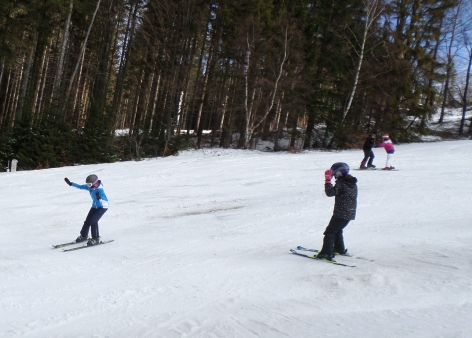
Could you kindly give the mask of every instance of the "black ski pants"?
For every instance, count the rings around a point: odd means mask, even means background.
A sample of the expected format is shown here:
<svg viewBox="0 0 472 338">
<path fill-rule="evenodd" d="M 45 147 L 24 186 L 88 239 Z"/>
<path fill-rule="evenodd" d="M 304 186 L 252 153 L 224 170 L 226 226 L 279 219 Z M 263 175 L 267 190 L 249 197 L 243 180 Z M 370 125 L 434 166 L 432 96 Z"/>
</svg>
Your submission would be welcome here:
<svg viewBox="0 0 472 338">
<path fill-rule="evenodd" d="M 347 226 L 350 221 L 332 216 L 332 217 L 324 233 L 323 247 L 320 253 L 326 254 L 330 256 L 334 256 L 334 252 L 344 252 L 345 250 L 344 242 L 343 237 L 343 229 Z"/>
<path fill-rule="evenodd" d="M 91 232 L 92 238 L 98 238 L 99 236 L 99 228 L 98 223 L 100 219 L 108 209 L 104 208 L 98 208 L 100 209 L 92 208 L 91 208 L 87 216 L 80 233 L 82 237 L 87 238 L 88 236 L 89 230 L 91 227 Z"/>
</svg>

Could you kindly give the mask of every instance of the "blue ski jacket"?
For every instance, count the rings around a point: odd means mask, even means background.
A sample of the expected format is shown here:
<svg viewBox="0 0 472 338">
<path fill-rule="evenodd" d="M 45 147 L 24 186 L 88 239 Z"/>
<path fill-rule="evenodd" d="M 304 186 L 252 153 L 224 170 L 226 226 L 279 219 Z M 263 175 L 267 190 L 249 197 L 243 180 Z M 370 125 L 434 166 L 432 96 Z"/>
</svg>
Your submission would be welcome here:
<svg viewBox="0 0 472 338">
<path fill-rule="evenodd" d="M 98 188 L 91 187 L 89 188 L 86 184 L 80 185 L 76 183 L 72 182 L 72 186 L 76 188 L 89 191 L 91 197 L 93 202 L 92 203 L 92 208 L 96 209 L 105 208 L 103 209 L 108 209 L 108 201 L 107 197 L 103 188 L 103 185 L 100 180 Z"/>
</svg>

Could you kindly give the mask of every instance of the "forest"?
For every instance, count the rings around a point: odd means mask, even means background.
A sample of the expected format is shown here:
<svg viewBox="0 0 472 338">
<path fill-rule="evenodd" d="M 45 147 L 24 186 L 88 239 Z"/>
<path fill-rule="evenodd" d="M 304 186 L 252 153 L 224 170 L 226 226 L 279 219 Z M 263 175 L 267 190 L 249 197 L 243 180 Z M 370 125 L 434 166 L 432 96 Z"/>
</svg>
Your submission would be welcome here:
<svg viewBox="0 0 472 338">
<path fill-rule="evenodd" d="M 80 164 L 109 162 L 172 155 L 183 149 L 213 147 L 251 149 L 261 140 L 270 140 L 274 145 L 270 151 L 312 149 L 343 149 L 360 147 L 367 133 L 389 133 L 394 142 L 412 142 L 429 133 L 430 123 L 442 123 L 446 109 L 452 107 L 463 112 L 456 135 L 472 136 L 471 106 L 472 96 L 469 84 L 472 61 L 472 3 L 467 0 L 74 0 L 0 0 L 0 171 L 5 171 L 8 162 L 17 158 L 20 171 Z M 289 147 L 280 143 L 283 138 L 288 140 Z M 438 113 L 440 118 L 432 122 L 432 116 Z"/>
</svg>

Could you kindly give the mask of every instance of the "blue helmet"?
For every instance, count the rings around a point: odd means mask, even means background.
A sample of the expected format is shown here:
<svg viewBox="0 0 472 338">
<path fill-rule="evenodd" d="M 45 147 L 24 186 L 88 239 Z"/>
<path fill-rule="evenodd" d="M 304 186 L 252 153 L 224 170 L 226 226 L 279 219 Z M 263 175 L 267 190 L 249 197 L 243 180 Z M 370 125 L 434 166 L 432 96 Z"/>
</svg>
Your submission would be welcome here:
<svg viewBox="0 0 472 338">
<path fill-rule="evenodd" d="M 333 176 L 336 178 L 343 176 L 348 174 L 350 169 L 348 165 L 348 164 L 341 162 L 336 162 L 338 163 L 334 163 L 331 167 L 332 172 L 333 170 Z"/>
</svg>

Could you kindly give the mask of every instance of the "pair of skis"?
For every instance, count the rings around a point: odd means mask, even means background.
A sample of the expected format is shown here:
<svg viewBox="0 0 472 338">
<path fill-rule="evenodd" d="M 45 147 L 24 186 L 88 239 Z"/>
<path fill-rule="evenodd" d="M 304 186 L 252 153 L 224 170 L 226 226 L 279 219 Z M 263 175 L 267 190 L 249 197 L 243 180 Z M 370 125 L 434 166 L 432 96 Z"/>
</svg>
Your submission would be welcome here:
<svg viewBox="0 0 472 338">
<path fill-rule="evenodd" d="M 324 259 L 320 259 L 316 257 L 319 252 L 319 250 L 313 249 L 309 249 L 298 245 L 297 250 L 302 251 L 309 252 L 313 252 L 313 254 L 307 253 L 302 253 L 292 249 L 290 249 L 291 252 L 296 255 L 305 257 L 315 259 L 333 264 L 348 267 L 355 267 L 355 265 L 346 264 L 338 262 L 339 261 Z M 369 261 L 372 262 L 373 260 L 371 259 L 359 256 L 352 255 L 348 253 L 349 254 L 338 254 L 341 256 L 351 257 L 351 258 Z"/>
<path fill-rule="evenodd" d="M 84 245 L 68 249 L 62 249 L 63 252 L 73 251 L 82 249 L 87 248 L 93 247 L 99 245 L 105 244 L 115 241 L 113 240 L 109 240 L 105 241 L 101 241 L 99 244 L 93 245 L 87 246 L 89 245 Z M 73 245 L 78 243 L 74 241 L 75 242 L 71 242 L 55 245 L 53 245 L 53 248 L 56 249 L 65 247 Z"/>
</svg>

